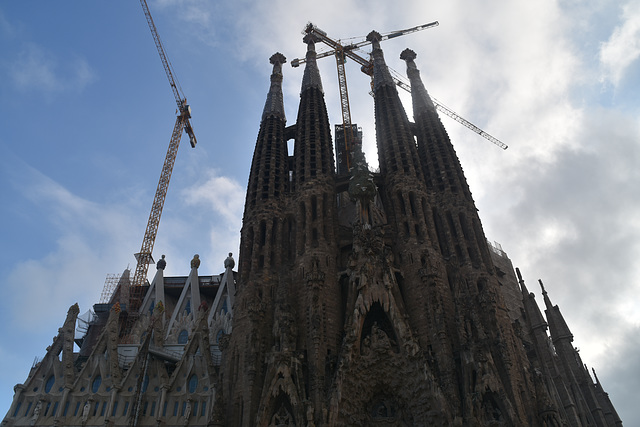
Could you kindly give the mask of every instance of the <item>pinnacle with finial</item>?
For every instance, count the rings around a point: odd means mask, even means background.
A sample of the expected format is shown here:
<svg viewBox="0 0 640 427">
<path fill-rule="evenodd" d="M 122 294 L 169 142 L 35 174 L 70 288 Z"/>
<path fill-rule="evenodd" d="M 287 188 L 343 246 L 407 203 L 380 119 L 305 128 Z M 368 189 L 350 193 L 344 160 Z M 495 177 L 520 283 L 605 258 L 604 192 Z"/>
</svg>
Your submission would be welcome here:
<svg viewBox="0 0 640 427">
<path fill-rule="evenodd" d="M 270 63 L 274 65 L 278 64 L 280 65 L 286 63 L 286 57 L 282 54 L 279 52 L 277 52 L 271 56 L 269 60 L 270 60 Z"/>
<path fill-rule="evenodd" d="M 541 279 L 538 280 L 542 290 L 543 295 L 546 295 L 547 294 L 545 289 L 544 286 L 544 285 Z"/>
<path fill-rule="evenodd" d="M 401 52 L 400 59 L 408 62 L 410 61 L 414 61 L 417 56 L 417 54 L 412 50 L 408 48 Z"/>
</svg>

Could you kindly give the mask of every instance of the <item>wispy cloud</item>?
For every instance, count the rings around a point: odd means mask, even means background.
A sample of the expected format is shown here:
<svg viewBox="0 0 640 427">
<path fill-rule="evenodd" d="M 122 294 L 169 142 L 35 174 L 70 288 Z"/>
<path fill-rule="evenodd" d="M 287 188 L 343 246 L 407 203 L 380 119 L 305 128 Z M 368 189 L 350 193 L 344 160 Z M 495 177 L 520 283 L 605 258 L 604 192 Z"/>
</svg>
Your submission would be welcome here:
<svg viewBox="0 0 640 427">
<path fill-rule="evenodd" d="M 227 226 L 236 230 L 240 228 L 245 191 L 243 187 L 230 177 L 218 176 L 215 170 L 209 170 L 205 175 L 205 179 L 184 190 L 184 194 L 186 203 L 195 207 L 204 207 L 207 212 L 213 211 L 218 213 L 222 218 Z"/>
<path fill-rule="evenodd" d="M 32 210 L 40 212 L 43 223 L 55 237 L 56 244 L 45 253 L 34 251 L 34 257 L 17 262 L 5 279 L 5 284 L 13 304 L 6 305 L 15 311 L 12 317 L 20 320 L 22 327 L 31 328 L 36 327 L 51 316 L 64 311 L 74 302 L 79 301 L 83 309 L 89 308 L 101 291 L 100 274 L 100 265 L 124 265 L 127 249 L 134 247 L 129 241 L 133 230 L 126 206 L 109 206 L 81 198 L 53 180 L 25 164 L 20 166 L 21 179 L 16 181 L 16 191 L 29 200 Z M 22 307 L 30 307 L 31 314 L 27 319 L 20 315 Z M 72 294 L 74 301 L 68 299 Z"/>
<path fill-rule="evenodd" d="M 70 60 L 63 60 L 36 44 L 32 43 L 25 43 L 24 47 L 11 62 L 9 66 L 9 75 L 15 85 L 19 89 L 27 91 L 40 91 L 50 94 L 61 93 L 69 91 L 79 92 L 96 80 L 96 74 L 86 60 L 82 58 L 74 58 Z"/>
<path fill-rule="evenodd" d="M 621 25 L 615 28 L 608 41 L 601 44 L 600 55 L 600 60 L 602 65 L 603 73 L 602 80 L 611 82 L 614 86 L 618 86 L 626 71 L 640 56 L 640 1 L 632 0 L 623 6 L 622 21 Z"/>
</svg>

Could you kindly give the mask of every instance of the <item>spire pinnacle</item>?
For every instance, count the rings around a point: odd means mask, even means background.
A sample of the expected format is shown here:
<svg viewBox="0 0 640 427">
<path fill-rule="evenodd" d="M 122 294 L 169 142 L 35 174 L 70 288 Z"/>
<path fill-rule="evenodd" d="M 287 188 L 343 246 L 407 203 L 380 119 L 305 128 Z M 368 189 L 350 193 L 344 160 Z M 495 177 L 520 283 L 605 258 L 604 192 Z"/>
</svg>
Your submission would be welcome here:
<svg viewBox="0 0 640 427">
<path fill-rule="evenodd" d="M 412 89 L 412 98 L 416 107 L 420 108 L 420 105 L 423 101 L 422 107 L 423 109 L 425 105 L 427 109 L 435 111 L 435 107 L 420 77 L 420 73 L 414 61 L 417 55 L 413 50 L 407 48 L 400 54 L 400 59 L 405 61 L 407 66 L 407 75 L 410 80 Z"/>
<path fill-rule="evenodd" d="M 280 117 L 284 120 L 286 120 L 284 109 L 282 89 L 282 82 L 283 78 L 282 71 L 282 64 L 286 63 L 286 57 L 278 52 L 270 57 L 270 63 L 273 64 L 273 70 L 271 76 L 271 84 L 263 112 L 262 119 L 263 120 L 271 115 Z"/>
<path fill-rule="evenodd" d="M 524 296 L 528 296 L 529 294 L 528 289 L 527 289 L 519 268 L 516 267 L 515 271 L 517 276 L 518 282 L 521 288 L 521 290 Z"/>
<path fill-rule="evenodd" d="M 598 384 L 600 383 L 598 378 L 596 372 L 595 368 L 592 368 L 592 371 L 597 385 Z"/>
<path fill-rule="evenodd" d="M 544 285 L 541 279 L 538 280 L 541 287 L 541 288 L 543 295 L 547 295 L 547 293 L 544 287 Z"/>
<path fill-rule="evenodd" d="M 554 343 L 560 340 L 567 339 L 571 343 L 573 340 L 573 336 L 562 314 L 558 305 L 553 305 L 547 293 L 541 280 L 539 278 L 539 283 L 541 287 L 545 303 L 546 309 L 547 320 L 549 324 L 552 339 Z"/>
<path fill-rule="evenodd" d="M 374 91 L 385 85 L 396 86 L 391 75 L 385 62 L 383 53 L 379 43 L 382 38 L 381 34 L 376 31 L 371 31 L 367 36 L 366 40 L 371 42 L 372 46 L 373 69 Z"/>
<path fill-rule="evenodd" d="M 517 277 L 521 288 L 523 299 L 522 299 L 525 311 L 530 320 L 532 330 L 536 330 L 540 328 L 545 331 L 547 327 L 547 323 L 543 317 L 541 312 L 535 300 L 535 295 L 529 292 L 519 269 L 520 268 L 516 268 Z"/>
<path fill-rule="evenodd" d="M 538 280 L 538 281 L 540 285 L 545 303 L 545 305 L 548 309 L 552 309 L 553 307 L 553 305 L 544 287 L 544 285 L 541 279 Z"/>
<path fill-rule="evenodd" d="M 319 71 L 317 65 L 316 59 L 317 55 L 315 49 L 315 43 L 319 41 L 318 37 L 312 34 L 306 34 L 302 41 L 307 44 L 306 63 L 302 83 L 301 91 L 311 88 L 318 88 L 323 94 L 323 89 Z"/>
</svg>

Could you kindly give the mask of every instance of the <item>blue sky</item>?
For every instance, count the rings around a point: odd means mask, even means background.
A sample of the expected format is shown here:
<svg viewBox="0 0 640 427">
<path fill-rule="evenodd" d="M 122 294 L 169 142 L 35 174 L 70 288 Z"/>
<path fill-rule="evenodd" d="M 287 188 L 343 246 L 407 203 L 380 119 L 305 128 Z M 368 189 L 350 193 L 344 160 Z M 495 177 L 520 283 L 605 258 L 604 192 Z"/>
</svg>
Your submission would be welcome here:
<svg viewBox="0 0 640 427">
<path fill-rule="evenodd" d="M 237 253 L 246 182 L 271 70 L 268 58 L 278 50 L 290 60 L 304 55 L 301 31 L 310 20 L 335 38 L 363 38 L 371 29 L 387 32 L 438 20 L 441 26 L 382 43 L 388 65 L 404 75 L 406 69 L 398 54 L 407 46 L 418 52 L 416 62 L 428 91 L 437 99 L 510 146 L 505 152 L 445 116 L 443 120 L 460 158 L 489 239 L 500 243 L 541 301 L 536 279 L 542 279 L 554 304 L 560 304 L 585 363 L 596 370 L 626 425 L 640 425 L 640 411 L 636 403 L 640 374 L 640 196 L 640 102 L 640 0 L 524 1 L 445 2 L 360 0 L 313 2 L 284 0 L 262 1 L 149 0 L 149 5 L 175 71 L 194 113 L 192 122 L 200 145 L 192 150 L 185 139 L 178 154 L 153 255 L 167 254 L 167 275 L 186 275 L 192 254 L 200 253 L 202 274 L 220 274 L 227 251 Z M 15 384 L 24 382 L 34 358 L 42 356 L 63 322 L 68 307 L 77 301 L 83 313 L 99 300 L 106 275 L 118 273 L 135 263 L 175 118 L 175 103 L 138 1 L 120 0 L 105 2 L 32 0 L 0 3 L 0 109 L 0 135 L 0 288 L 4 297 L 0 303 L 0 415 L 7 413 Z M 347 68 L 353 120 L 363 127 L 367 160 L 376 165 L 373 107 L 368 78 L 349 62 Z M 341 120 L 334 60 L 327 58 L 319 61 L 331 123 Z M 295 120 L 303 68 L 284 69 L 285 109 L 291 125 Z"/>
</svg>

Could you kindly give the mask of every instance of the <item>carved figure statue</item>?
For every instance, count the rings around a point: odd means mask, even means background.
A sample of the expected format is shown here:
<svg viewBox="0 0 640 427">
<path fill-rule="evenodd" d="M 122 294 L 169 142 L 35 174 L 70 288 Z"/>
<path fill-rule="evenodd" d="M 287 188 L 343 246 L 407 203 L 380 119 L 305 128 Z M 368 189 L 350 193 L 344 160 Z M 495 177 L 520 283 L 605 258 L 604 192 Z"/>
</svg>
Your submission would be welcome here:
<svg viewBox="0 0 640 427">
<path fill-rule="evenodd" d="M 87 421 L 89 415 L 90 407 L 90 403 L 91 402 L 87 401 L 84 406 L 83 408 L 81 420 L 82 420 L 82 424 L 85 425 Z"/>
<path fill-rule="evenodd" d="M 360 146 L 355 146 L 357 147 L 353 154 L 354 166 L 351 179 L 349 183 L 348 192 L 351 200 L 355 201 L 359 212 L 359 220 L 363 228 L 371 228 L 372 221 L 371 210 L 371 205 L 376 195 L 377 190 L 371 174 L 368 167 Z"/>
<path fill-rule="evenodd" d="M 191 407 L 191 401 L 188 401 L 186 407 L 184 417 L 184 424 L 185 426 L 188 424 L 191 413 L 192 408 Z"/>
<path fill-rule="evenodd" d="M 191 268 L 199 268 L 200 264 L 199 254 L 195 254 L 193 258 L 190 263 Z"/>
<path fill-rule="evenodd" d="M 235 265 L 235 260 L 234 260 L 231 252 L 229 252 L 229 256 L 225 259 L 224 264 L 225 269 L 229 268 L 233 269 Z"/>
<path fill-rule="evenodd" d="M 166 266 L 165 254 L 164 256 L 164 253 L 161 257 L 161 258 L 156 264 L 156 268 L 159 270 L 164 270 Z"/>
<path fill-rule="evenodd" d="M 34 407 L 34 412 L 30 421 L 30 425 L 35 425 L 39 417 L 40 411 L 41 413 L 42 404 L 42 400 L 40 400 L 36 405 L 35 409 Z"/>
<path fill-rule="evenodd" d="M 314 409 L 312 405 L 308 404 L 306 413 L 307 423 L 307 427 L 315 427 L 314 416 Z"/>
<path fill-rule="evenodd" d="M 279 427 L 290 426 L 294 425 L 292 418 L 290 414 L 283 404 L 278 411 L 273 416 L 269 425 L 269 427 Z"/>
</svg>

